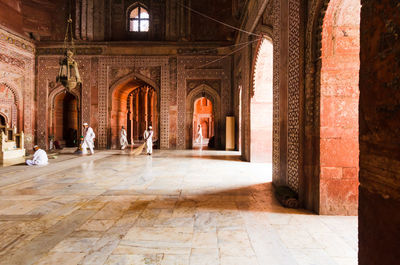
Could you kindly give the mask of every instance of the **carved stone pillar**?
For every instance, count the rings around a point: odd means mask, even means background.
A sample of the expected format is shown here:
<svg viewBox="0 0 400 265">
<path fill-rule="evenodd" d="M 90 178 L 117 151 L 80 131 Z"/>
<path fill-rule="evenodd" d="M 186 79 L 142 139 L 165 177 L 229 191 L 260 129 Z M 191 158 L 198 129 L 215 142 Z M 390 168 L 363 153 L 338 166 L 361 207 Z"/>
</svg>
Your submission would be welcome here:
<svg viewBox="0 0 400 265">
<path fill-rule="evenodd" d="M 153 126 L 154 136 L 157 140 L 159 135 L 158 118 L 158 112 L 157 107 L 158 101 L 156 92 L 153 89 L 152 106 L 152 118 Z"/>
<path fill-rule="evenodd" d="M 136 89 L 134 92 L 133 101 L 134 107 L 133 105 L 134 117 L 133 119 L 134 123 L 133 129 L 134 128 L 133 132 L 133 136 L 134 140 L 139 140 L 139 114 L 138 116 L 139 110 L 139 89 Z"/>
<path fill-rule="evenodd" d="M 142 135 L 146 129 L 147 127 L 147 89 L 146 87 L 142 87 L 141 89 L 140 87 L 140 93 L 139 98 L 140 96 L 139 103 L 139 132 L 140 138 L 144 137 Z"/>
<path fill-rule="evenodd" d="M 148 95 L 147 99 L 148 103 L 147 110 L 147 115 L 148 113 L 147 120 L 148 126 L 153 126 L 153 113 L 152 109 L 153 103 L 153 91 L 150 87 L 148 90 Z"/>
<path fill-rule="evenodd" d="M 130 138 L 130 143 L 133 144 L 133 140 L 134 140 L 133 136 L 134 128 L 134 100 L 135 94 L 133 90 L 129 98 L 130 101 L 129 102 L 130 107 L 129 108 L 129 113 L 130 113 L 128 122 L 130 125 L 130 135 L 128 135 L 129 140 Z"/>
</svg>

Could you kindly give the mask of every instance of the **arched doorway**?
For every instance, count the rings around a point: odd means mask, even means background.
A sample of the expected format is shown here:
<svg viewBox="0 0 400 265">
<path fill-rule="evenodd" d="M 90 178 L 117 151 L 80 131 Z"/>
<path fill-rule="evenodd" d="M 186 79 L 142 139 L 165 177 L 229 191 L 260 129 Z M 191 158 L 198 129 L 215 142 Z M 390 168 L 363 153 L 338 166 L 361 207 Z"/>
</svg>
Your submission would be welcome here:
<svg viewBox="0 0 400 265">
<path fill-rule="evenodd" d="M 76 147 L 78 143 L 79 122 L 78 121 L 78 101 L 76 97 L 72 94 L 68 92 L 64 91 L 55 96 L 54 101 L 54 108 L 53 129 L 53 133 L 54 141 L 58 141 L 61 147 Z"/>
<path fill-rule="evenodd" d="M 110 124 L 111 126 L 110 131 L 109 146 L 113 149 L 118 149 L 120 146 L 119 137 L 122 126 L 127 130 L 127 136 L 129 144 L 133 145 L 140 144 L 143 140 L 143 133 L 149 126 L 153 126 L 155 146 L 159 147 L 159 103 L 158 88 L 136 77 L 133 77 L 125 80 L 112 88 L 111 111 Z"/>
<path fill-rule="evenodd" d="M 269 39 L 263 38 L 259 44 L 258 50 L 254 67 L 253 84 L 253 92 L 250 105 L 251 121 L 251 134 L 250 161 L 252 162 L 267 163 L 272 163 L 272 148 L 273 144 L 272 140 L 273 122 L 273 44 Z"/>
<path fill-rule="evenodd" d="M 358 210 L 358 162 L 359 158 L 358 135 L 358 112 L 359 92 L 358 81 L 360 64 L 359 60 L 360 44 L 360 12 L 361 6 L 360 1 L 350 0 L 330 0 L 323 21 L 321 47 L 320 76 L 320 92 L 319 161 L 320 172 L 319 195 L 319 213 L 324 214 L 343 214 L 356 215 Z"/>
<path fill-rule="evenodd" d="M 214 128 L 214 123 L 213 108 L 212 103 L 207 97 L 202 97 L 197 99 L 194 103 L 193 122 L 192 126 L 193 130 L 192 134 L 193 148 L 203 148 L 209 146 L 213 149 L 215 147 Z M 198 136 L 198 132 L 199 124 L 201 129 L 202 135 L 201 141 Z"/>
<path fill-rule="evenodd" d="M 6 118 L 1 112 L 0 114 L 0 126 L 6 126 L 7 123 Z"/>
</svg>

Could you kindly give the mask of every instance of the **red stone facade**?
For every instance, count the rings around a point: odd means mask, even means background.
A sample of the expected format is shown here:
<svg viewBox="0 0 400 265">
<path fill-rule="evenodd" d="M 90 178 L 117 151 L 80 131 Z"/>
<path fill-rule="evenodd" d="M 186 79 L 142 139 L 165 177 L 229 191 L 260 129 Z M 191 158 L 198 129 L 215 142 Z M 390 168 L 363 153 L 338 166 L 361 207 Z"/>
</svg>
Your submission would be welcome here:
<svg viewBox="0 0 400 265">
<path fill-rule="evenodd" d="M 320 214 L 343 214 L 356 215 L 358 210 L 358 158 L 359 154 L 358 137 L 358 104 L 359 90 L 358 86 L 359 66 L 359 41 L 360 11 L 361 5 L 355 1 L 330 0 L 324 19 L 321 44 L 320 95 L 321 112 L 320 119 Z"/>
</svg>

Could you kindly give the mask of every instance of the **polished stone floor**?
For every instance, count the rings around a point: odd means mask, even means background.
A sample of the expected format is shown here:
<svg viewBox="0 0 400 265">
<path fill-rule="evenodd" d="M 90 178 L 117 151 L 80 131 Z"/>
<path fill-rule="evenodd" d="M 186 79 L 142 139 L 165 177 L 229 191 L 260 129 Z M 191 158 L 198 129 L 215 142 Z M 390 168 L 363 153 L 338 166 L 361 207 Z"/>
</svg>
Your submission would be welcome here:
<svg viewBox="0 0 400 265">
<path fill-rule="evenodd" d="M 196 151 L 156 151 L 154 156 L 132 156 L 126 151 L 101 151 L 92 156 L 79 157 L 72 155 L 61 155 L 48 166 L 32 168 L 20 165 L 0 168 L 0 265 L 34 264 L 38 265 L 109 264 L 212 265 L 301 265 L 305 264 L 324 265 L 357 265 L 357 218 L 353 217 L 318 216 L 302 210 L 285 209 L 276 202 L 272 193 L 270 164 L 253 164 L 241 162 L 236 152 Z"/>
</svg>

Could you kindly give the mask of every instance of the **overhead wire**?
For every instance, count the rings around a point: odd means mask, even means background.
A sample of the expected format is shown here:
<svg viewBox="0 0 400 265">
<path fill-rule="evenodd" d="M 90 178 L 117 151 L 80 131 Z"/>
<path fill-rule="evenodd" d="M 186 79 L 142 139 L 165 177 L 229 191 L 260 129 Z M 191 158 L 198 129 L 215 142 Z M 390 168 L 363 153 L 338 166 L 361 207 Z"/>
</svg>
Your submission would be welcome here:
<svg viewBox="0 0 400 265">
<path fill-rule="evenodd" d="M 261 36 L 262 35 L 258 34 L 244 30 L 240 28 L 233 26 L 224 22 L 218 20 L 205 14 L 193 9 L 190 7 L 185 5 L 178 2 L 177 3 L 177 4 L 187 9 L 192 12 L 204 17 L 218 23 L 230 28 L 234 29 L 236 30 L 247 34 L 256 36 L 261 37 Z"/>
<path fill-rule="evenodd" d="M 259 38 L 254 40 L 253 40 L 246 43 L 241 47 L 235 50 L 230 53 L 227 54 L 212 61 L 197 67 L 188 69 L 186 70 L 190 71 L 197 70 L 220 61 L 245 48 L 249 45 L 253 43 L 262 39 L 263 38 Z"/>
<path fill-rule="evenodd" d="M 206 53 L 220 49 L 226 49 L 235 47 L 251 43 L 255 42 L 254 41 L 253 39 L 252 41 L 248 41 L 234 44 L 233 45 L 223 46 L 213 48 L 202 50 L 195 54 L 201 54 L 199 55 Z M 182 53 L 179 55 L 193 55 L 193 53 Z M 259 38 L 256 40 L 260 40 L 262 38 Z"/>
</svg>

